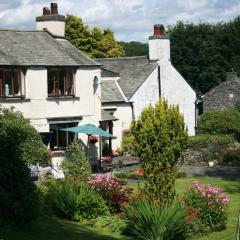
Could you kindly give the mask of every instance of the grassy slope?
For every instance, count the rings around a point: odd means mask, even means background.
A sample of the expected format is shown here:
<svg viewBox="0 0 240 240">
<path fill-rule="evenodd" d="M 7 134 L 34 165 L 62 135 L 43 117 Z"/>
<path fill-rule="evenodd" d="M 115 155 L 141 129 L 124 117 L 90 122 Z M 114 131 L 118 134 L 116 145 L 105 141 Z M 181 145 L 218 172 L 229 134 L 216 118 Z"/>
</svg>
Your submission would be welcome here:
<svg viewBox="0 0 240 240">
<path fill-rule="evenodd" d="M 123 238 L 118 235 L 114 235 L 107 233 L 101 232 L 99 229 L 98 231 L 79 224 L 50 217 L 46 217 L 39 219 L 36 223 L 31 226 L 27 226 L 26 229 L 11 229 L 7 230 L 7 229 L 0 231 L 0 240 L 40 240 L 44 239 L 49 240 L 118 240 Z"/>
</svg>

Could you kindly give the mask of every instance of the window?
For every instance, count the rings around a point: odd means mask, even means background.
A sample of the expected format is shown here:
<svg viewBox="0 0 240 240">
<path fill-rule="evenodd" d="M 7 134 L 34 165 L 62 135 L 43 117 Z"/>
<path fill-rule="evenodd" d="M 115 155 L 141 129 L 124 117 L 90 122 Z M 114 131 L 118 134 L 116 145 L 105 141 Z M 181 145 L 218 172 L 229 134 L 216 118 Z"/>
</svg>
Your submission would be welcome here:
<svg viewBox="0 0 240 240">
<path fill-rule="evenodd" d="M 72 132 L 62 131 L 60 129 L 71 127 L 75 127 L 79 125 L 78 124 L 77 122 L 72 122 L 70 123 L 64 123 L 54 124 L 50 124 L 50 132 L 54 133 L 52 135 L 52 137 L 50 143 L 50 148 L 53 149 L 59 150 L 60 149 L 64 149 L 75 140 L 77 140 L 77 134 Z"/>
<path fill-rule="evenodd" d="M 48 95 L 49 97 L 64 96 L 74 96 L 74 72 L 73 68 L 53 68 L 48 70 Z"/>
<path fill-rule="evenodd" d="M 0 97 L 20 97 L 24 95 L 24 84 L 22 71 L 19 69 L 0 69 Z"/>
</svg>

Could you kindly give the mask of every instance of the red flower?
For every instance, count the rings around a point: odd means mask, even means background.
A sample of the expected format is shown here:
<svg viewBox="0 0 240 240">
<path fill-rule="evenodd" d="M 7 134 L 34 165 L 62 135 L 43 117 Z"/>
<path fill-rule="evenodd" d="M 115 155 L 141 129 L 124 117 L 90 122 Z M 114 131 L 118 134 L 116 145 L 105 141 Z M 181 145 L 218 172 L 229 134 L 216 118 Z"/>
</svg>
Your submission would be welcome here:
<svg viewBox="0 0 240 240">
<path fill-rule="evenodd" d="M 142 175 L 144 172 L 144 170 L 142 169 L 138 169 L 134 172 L 138 175 Z"/>
</svg>

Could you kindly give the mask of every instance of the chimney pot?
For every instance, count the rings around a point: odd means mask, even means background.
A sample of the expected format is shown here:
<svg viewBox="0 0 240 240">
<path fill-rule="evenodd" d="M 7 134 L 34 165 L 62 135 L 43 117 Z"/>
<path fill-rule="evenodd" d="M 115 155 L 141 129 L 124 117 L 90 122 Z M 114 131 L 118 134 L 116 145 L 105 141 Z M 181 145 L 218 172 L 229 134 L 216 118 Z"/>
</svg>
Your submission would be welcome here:
<svg viewBox="0 0 240 240">
<path fill-rule="evenodd" d="M 57 3 L 51 3 L 51 14 L 58 14 L 58 7 Z"/>
<path fill-rule="evenodd" d="M 47 7 L 43 7 L 43 15 L 50 15 L 50 9 Z"/>
<path fill-rule="evenodd" d="M 165 35 L 165 32 L 164 25 L 160 24 L 155 24 L 154 27 L 154 36 L 158 36 Z"/>
</svg>

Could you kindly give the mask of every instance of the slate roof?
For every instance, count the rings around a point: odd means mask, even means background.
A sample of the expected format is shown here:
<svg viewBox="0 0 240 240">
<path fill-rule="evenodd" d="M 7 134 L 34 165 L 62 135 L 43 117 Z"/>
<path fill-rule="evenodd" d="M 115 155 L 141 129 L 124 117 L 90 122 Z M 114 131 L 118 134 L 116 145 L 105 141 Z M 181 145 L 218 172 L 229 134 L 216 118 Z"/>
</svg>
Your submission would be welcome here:
<svg viewBox="0 0 240 240">
<path fill-rule="evenodd" d="M 114 121 L 119 120 L 113 116 L 113 115 L 106 111 L 102 109 L 101 112 L 101 121 Z"/>
<path fill-rule="evenodd" d="M 0 30 L 0 65 L 30 66 L 76 66 L 83 65 L 85 66 L 100 65 L 93 60 L 89 58 L 67 41 L 68 40 L 63 39 L 59 40 L 54 38 L 48 33 L 45 31 L 30 31 L 8 30 Z"/>
<path fill-rule="evenodd" d="M 106 81 L 102 81 L 101 85 L 102 97 L 101 99 L 102 103 L 115 102 L 125 102 L 125 100 L 119 89 L 117 85 L 116 80 L 104 80 Z"/>
<path fill-rule="evenodd" d="M 134 57 L 112 58 L 97 59 L 96 61 L 102 64 L 104 69 L 108 69 L 111 71 L 116 72 L 120 74 L 120 78 L 118 82 L 123 92 L 128 99 L 132 98 L 131 97 L 135 92 L 149 76 L 157 66 L 157 62 L 156 61 L 152 62 L 149 62 L 147 55 L 142 57 Z"/>
</svg>

